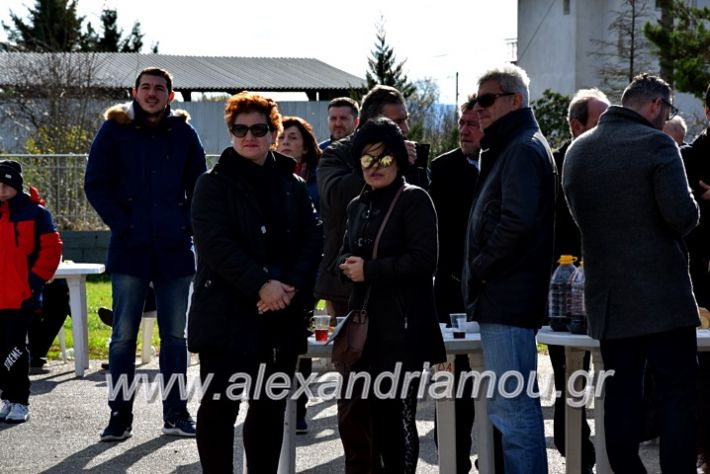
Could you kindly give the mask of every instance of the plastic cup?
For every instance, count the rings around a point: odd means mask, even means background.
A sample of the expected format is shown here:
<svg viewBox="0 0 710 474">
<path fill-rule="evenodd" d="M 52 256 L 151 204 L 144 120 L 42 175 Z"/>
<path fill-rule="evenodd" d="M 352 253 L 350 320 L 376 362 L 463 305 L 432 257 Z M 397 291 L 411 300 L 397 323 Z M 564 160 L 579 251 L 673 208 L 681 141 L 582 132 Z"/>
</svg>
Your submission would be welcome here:
<svg viewBox="0 0 710 474">
<path fill-rule="evenodd" d="M 315 340 L 318 342 L 326 342 L 328 338 L 329 327 L 330 323 L 330 315 L 319 315 L 317 316 L 313 316 L 310 320 L 309 328 L 315 335 Z"/>
<path fill-rule="evenodd" d="M 467 319 L 467 315 L 464 313 L 455 313 L 450 315 L 451 320 L 453 329 L 453 339 L 460 339 L 465 338 L 465 330 L 464 325 Z"/>
</svg>

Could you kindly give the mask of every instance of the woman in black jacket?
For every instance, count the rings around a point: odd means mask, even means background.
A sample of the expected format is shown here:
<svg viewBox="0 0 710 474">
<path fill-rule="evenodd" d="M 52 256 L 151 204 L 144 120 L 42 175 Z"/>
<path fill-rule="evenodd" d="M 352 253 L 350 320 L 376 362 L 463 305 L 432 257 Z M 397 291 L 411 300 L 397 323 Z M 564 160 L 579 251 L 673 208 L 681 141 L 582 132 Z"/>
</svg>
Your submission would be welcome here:
<svg viewBox="0 0 710 474">
<path fill-rule="evenodd" d="M 366 184 L 362 193 L 349 204 L 347 212 L 348 220 L 345 240 L 338 261 L 343 276 L 354 283 L 349 305 L 350 310 L 366 308 L 369 316 L 367 339 L 362 357 L 352 371 L 367 371 L 373 378 L 384 372 L 395 372 L 396 364 L 401 364 L 402 375 L 406 371 L 421 371 L 425 362 L 436 363 L 445 361 L 445 351 L 435 311 L 433 295 L 433 276 L 436 268 L 438 248 L 436 214 L 430 197 L 423 189 L 406 183 L 403 173 L 409 164 L 403 136 L 395 123 L 384 117 L 369 121 L 356 132 L 353 145 L 353 155 L 359 158 Z M 382 456 L 385 472 L 404 473 L 415 472 L 418 455 L 418 437 L 415 423 L 416 405 L 416 382 L 402 395 L 402 385 L 398 384 L 395 398 L 383 399 L 373 394 L 360 403 L 366 403 L 373 427 L 375 452 Z M 376 259 L 372 258 L 376 235 L 392 201 L 400 193 L 379 242 Z"/>
<path fill-rule="evenodd" d="M 321 229 L 303 180 L 293 174 L 296 161 L 272 150 L 282 126 L 276 102 L 246 91 L 227 99 L 225 119 L 231 133 L 232 147 L 225 149 L 214 169 L 200 177 L 196 185 L 192 205 L 192 217 L 198 261 L 188 325 L 189 351 L 200 353 L 200 377 L 207 386 L 197 416 L 197 444 L 203 472 L 233 472 L 233 429 L 242 395 L 250 397 L 243 435 L 248 471 L 257 473 L 277 471 L 282 435 L 286 399 L 274 400 L 263 387 L 260 394 L 252 393 L 259 373 L 263 372 L 264 381 L 277 372 L 293 375 L 298 354 L 305 352 L 307 311 L 313 308 L 312 292 L 322 245 Z M 247 378 L 251 378 L 251 387 L 241 390 Z M 228 379 L 238 373 L 236 384 Z"/>
</svg>

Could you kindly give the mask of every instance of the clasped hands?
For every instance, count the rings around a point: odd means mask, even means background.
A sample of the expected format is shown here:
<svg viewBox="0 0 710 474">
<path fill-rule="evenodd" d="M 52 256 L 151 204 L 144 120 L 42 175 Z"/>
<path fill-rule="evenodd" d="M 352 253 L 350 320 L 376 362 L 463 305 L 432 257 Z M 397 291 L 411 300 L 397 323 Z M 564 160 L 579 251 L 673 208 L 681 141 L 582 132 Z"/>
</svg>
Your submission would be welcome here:
<svg viewBox="0 0 710 474">
<path fill-rule="evenodd" d="M 257 303 L 257 308 L 260 314 L 269 311 L 283 310 L 289 305 L 298 290 L 293 286 L 283 283 L 278 280 L 268 280 L 260 289 L 258 293 L 260 299 Z"/>
</svg>

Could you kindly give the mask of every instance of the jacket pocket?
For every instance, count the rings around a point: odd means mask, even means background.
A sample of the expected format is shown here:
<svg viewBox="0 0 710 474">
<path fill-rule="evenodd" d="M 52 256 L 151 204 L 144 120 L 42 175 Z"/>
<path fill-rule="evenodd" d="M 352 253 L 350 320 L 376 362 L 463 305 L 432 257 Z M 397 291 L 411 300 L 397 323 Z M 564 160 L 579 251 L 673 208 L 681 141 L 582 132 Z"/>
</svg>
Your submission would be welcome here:
<svg viewBox="0 0 710 474">
<path fill-rule="evenodd" d="M 500 200 L 495 199 L 489 201 L 483 206 L 476 230 L 475 235 L 475 242 L 481 246 L 485 245 L 500 220 L 501 204 Z"/>
</svg>

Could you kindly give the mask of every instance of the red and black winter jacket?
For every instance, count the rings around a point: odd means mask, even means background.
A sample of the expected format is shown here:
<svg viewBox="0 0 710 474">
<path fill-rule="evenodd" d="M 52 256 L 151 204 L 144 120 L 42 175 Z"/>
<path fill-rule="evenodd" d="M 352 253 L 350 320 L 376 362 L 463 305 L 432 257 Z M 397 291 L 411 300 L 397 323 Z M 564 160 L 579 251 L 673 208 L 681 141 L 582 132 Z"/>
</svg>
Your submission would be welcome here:
<svg viewBox="0 0 710 474">
<path fill-rule="evenodd" d="M 0 203 L 0 273 L 2 277 L 0 285 L 0 310 L 13 309 L 37 309 L 44 283 L 53 277 L 61 259 L 62 244 L 59 234 L 56 230 L 49 211 L 43 206 L 44 202 L 40 199 L 38 191 L 34 188 L 30 188 L 30 194 L 19 193 L 11 199 Z"/>
</svg>

